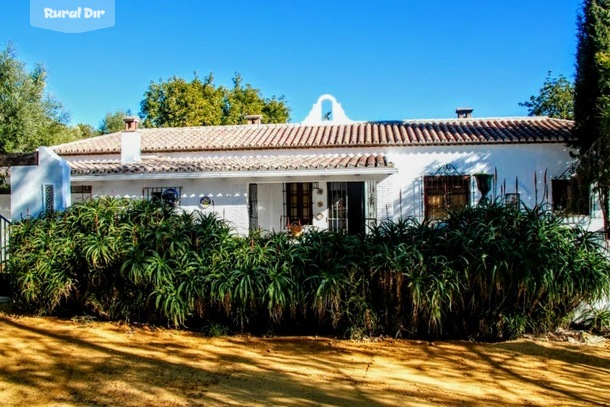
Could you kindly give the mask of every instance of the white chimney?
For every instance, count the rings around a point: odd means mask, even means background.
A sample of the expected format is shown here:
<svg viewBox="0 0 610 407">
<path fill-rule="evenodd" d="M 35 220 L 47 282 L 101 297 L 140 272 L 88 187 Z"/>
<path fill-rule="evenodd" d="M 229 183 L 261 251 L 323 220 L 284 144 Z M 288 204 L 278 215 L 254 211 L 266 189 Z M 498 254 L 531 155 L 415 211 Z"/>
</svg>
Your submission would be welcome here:
<svg viewBox="0 0 610 407">
<path fill-rule="evenodd" d="M 121 135 L 121 163 L 123 164 L 136 163 L 141 161 L 141 136 L 137 129 L 139 121 L 137 117 L 126 117 L 122 120 L 125 122 L 125 128 Z"/>
</svg>

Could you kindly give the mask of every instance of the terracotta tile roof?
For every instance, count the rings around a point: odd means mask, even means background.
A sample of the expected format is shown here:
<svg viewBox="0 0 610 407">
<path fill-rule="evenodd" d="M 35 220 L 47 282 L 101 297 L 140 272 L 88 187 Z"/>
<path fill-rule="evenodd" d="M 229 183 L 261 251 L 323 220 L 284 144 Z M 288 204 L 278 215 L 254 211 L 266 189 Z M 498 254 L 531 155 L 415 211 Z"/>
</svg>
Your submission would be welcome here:
<svg viewBox="0 0 610 407">
<path fill-rule="evenodd" d="M 225 171 L 263 171 L 284 170 L 317 169 L 378 168 L 392 168 L 394 164 L 388 163 L 385 156 L 372 154 L 346 155 L 297 155 L 275 156 L 225 157 L 191 158 L 144 157 L 140 163 L 122 165 L 120 160 L 82 160 L 68 161 L 73 175 L 121 174 L 158 173 L 179 173 Z"/>
<path fill-rule="evenodd" d="M 248 125 L 139 129 L 142 139 L 142 149 L 143 153 L 195 151 L 212 151 L 336 147 L 401 146 L 497 143 L 531 143 L 562 142 L 569 138 L 573 122 L 545 117 L 526 117 L 522 118 L 491 118 L 373 122 L 357 122 L 341 125 L 311 125 L 289 124 Z M 120 152 L 120 143 L 121 133 L 115 133 L 56 146 L 53 149 L 60 155 L 105 154 L 115 154 Z"/>
</svg>

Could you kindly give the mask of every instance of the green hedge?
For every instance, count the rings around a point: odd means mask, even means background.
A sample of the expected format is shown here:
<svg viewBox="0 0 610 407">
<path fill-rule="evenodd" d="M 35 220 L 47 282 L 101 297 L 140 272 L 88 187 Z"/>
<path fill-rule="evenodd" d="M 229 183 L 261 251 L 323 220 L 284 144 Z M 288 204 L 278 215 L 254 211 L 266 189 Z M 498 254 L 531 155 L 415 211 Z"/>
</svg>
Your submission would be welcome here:
<svg viewBox="0 0 610 407">
<path fill-rule="evenodd" d="M 362 237 L 327 231 L 312 231 L 295 240 L 283 233 L 257 234 L 246 237 L 235 236 L 229 226 L 211 214 L 175 212 L 153 202 L 104 198 L 76 205 L 66 211 L 12 225 L 10 261 L 8 267 L 15 300 L 20 307 L 42 314 L 87 312 L 111 320 L 123 320 L 201 329 L 212 327 L 215 331 L 290 334 L 330 334 L 358 337 L 381 334 L 406 337 L 443 337 L 494 340 L 513 338 L 525 333 L 551 330 L 560 325 L 579 303 L 607 295 L 610 284 L 610 267 L 605 253 L 589 232 L 564 226 L 559 218 L 539 209 L 521 209 L 494 203 L 453 212 L 444 223 L 427 223 L 409 219 L 396 223 L 385 222 Z"/>
</svg>

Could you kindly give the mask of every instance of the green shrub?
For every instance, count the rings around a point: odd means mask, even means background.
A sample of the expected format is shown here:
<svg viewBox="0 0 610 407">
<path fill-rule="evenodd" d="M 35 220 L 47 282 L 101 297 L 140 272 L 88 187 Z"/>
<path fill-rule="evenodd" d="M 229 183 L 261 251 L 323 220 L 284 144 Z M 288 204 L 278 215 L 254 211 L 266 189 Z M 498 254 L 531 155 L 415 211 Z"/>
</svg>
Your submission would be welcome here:
<svg viewBox="0 0 610 407">
<path fill-rule="evenodd" d="M 70 207 L 67 211 L 17 223 L 12 226 L 11 253 L 8 269 L 16 303 L 36 313 L 89 313 L 103 318 L 192 327 L 227 332 L 332 333 L 358 338 L 382 334 L 409 337 L 444 337 L 499 340 L 556 328 L 580 303 L 593 301 L 609 293 L 610 271 L 607 255 L 589 232 L 565 226 L 560 219 L 538 208 L 523 209 L 491 203 L 452 212 L 445 222 L 420 222 L 414 219 L 382 223 L 364 237 L 329 231 L 310 231 L 296 240 L 283 233 L 258 233 L 245 237 L 235 236 L 226 224 L 212 215 L 171 210 L 155 202 L 104 198 Z"/>
<path fill-rule="evenodd" d="M 430 223 L 409 219 L 394 223 L 384 223 L 374 230 L 368 241 L 372 247 L 371 274 L 376 282 L 375 301 L 382 307 L 384 326 L 388 333 L 396 335 L 435 337 L 444 336 L 489 340 L 508 339 L 525 333 L 555 329 L 579 303 L 608 294 L 610 272 L 605 250 L 595 243 L 594 235 L 581 229 L 568 227 L 558 218 L 540 208 L 523 209 L 491 203 L 452 212 L 445 222 Z"/>
<path fill-rule="evenodd" d="M 583 310 L 575 322 L 575 325 L 580 328 L 590 331 L 597 334 L 605 333 L 610 331 L 610 305 L 600 306 L 591 306 L 589 305 Z"/>
</svg>

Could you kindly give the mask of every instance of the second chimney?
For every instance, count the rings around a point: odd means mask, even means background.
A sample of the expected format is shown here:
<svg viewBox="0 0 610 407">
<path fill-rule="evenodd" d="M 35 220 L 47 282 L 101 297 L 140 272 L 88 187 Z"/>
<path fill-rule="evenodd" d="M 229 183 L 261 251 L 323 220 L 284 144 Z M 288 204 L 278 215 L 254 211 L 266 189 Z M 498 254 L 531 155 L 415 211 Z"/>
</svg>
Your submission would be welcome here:
<svg viewBox="0 0 610 407">
<path fill-rule="evenodd" d="M 471 118 L 472 116 L 473 108 L 457 108 L 456 110 L 457 118 L 460 119 L 467 118 Z"/>
<path fill-rule="evenodd" d="M 262 123 L 262 120 L 263 116 L 261 115 L 245 115 L 244 118 L 247 122 L 248 125 L 258 125 Z"/>
<path fill-rule="evenodd" d="M 137 163 L 141 161 L 141 136 L 139 132 L 137 132 L 139 121 L 137 117 L 130 117 L 124 117 L 125 128 L 121 135 L 121 164 Z"/>
</svg>

